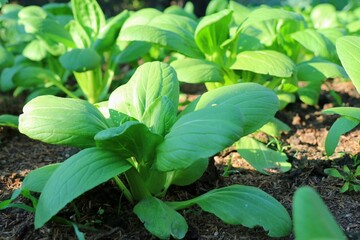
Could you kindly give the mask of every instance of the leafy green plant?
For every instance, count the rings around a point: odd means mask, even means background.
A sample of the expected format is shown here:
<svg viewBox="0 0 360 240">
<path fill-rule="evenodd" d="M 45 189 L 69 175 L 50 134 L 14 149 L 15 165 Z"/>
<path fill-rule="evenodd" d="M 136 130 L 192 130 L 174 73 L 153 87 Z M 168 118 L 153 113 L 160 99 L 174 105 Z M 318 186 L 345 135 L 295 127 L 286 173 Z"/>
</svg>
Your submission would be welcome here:
<svg viewBox="0 0 360 240">
<path fill-rule="evenodd" d="M 109 100 L 95 106 L 85 100 L 59 98 L 54 96 L 41 96 L 27 103 L 19 121 L 19 130 L 30 137 L 48 143 L 80 147 L 85 148 L 62 163 L 41 168 L 34 171 L 25 178 L 23 189 L 18 191 L 12 199 L 20 192 L 41 192 L 35 211 L 35 227 L 39 228 L 52 218 L 68 203 L 85 192 L 104 182 L 113 179 L 127 199 L 135 204 L 134 211 L 152 234 L 160 238 L 184 238 L 188 228 L 184 217 L 177 211 L 194 205 L 200 206 L 203 210 L 214 214 L 226 223 L 243 225 L 249 227 L 260 225 L 273 237 L 287 236 L 291 228 L 291 220 L 285 208 L 276 200 L 258 188 L 238 185 L 215 189 L 193 199 L 175 202 L 171 202 L 162 200 L 171 185 L 185 186 L 191 184 L 201 177 L 207 167 L 209 157 L 231 145 L 241 137 L 254 131 L 267 122 L 274 114 L 278 107 L 278 101 L 274 93 L 262 86 L 252 83 L 238 84 L 217 89 L 204 94 L 187 106 L 185 110 L 178 114 L 179 83 L 174 69 L 165 63 L 153 62 L 141 65 L 127 84 L 121 86 L 111 93 Z M 11 199 L 2 203 L 2 208 L 6 208 L 11 203 Z"/>
<path fill-rule="evenodd" d="M 339 191 L 343 193 L 347 191 L 360 191 L 360 178 L 359 180 L 360 172 L 360 165 L 357 166 L 355 170 L 351 170 L 346 164 L 341 170 L 339 170 L 335 168 L 328 168 L 324 170 L 325 173 L 333 177 L 341 179 L 345 182 Z"/>
<path fill-rule="evenodd" d="M 329 156 L 333 154 L 338 143 L 340 136 L 356 127 L 360 122 L 360 108 L 352 107 L 338 107 L 334 108 L 331 108 L 323 111 L 324 114 L 338 114 L 342 116 L 337 119 L 333 125 L 330 129 L 326 138 L 325 145 L 326 154 Z M 336 44 L 338 54 L 341 61 L 345 69 L 356 88 L 359 93 L 360 90 L 360 71 L 359 73 L 360 59 L 359 55 L 360 53 L 360 37 L 354 36 L 346 36 L 339 39 Z"/>
<path fill-rule="evenodd" d="M 293 203 L 293 216 L 294 232 L 295 238 L 299 240 L 316 239 L 347 239 L 345 235 L 339 226 L 331 213 L 321 198 L 315 190 L 310 187 L 306 186 L 298 189 L 295 193 Z"/>
<path fill-rule="evenodd" d="M 17 128 L 18 126 L 18 116 L 7 114 L 3 114 L 1 115 L 0 116 L 0 126 L 4 126 L 13 128 Z"/>
</svg>

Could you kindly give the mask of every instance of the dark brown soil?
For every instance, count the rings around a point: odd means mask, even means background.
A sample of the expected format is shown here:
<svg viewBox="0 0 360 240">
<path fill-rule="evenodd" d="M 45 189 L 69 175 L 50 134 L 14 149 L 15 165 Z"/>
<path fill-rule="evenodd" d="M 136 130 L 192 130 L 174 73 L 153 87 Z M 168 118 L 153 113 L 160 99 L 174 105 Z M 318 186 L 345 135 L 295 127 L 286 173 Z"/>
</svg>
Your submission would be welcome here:
<svg viewBox="0 0 360 240">
<path fill-rule="evenodd" d="M 341 181 L 323 173 L 323 169 L 330 167 L 340 167 L 346 164 L 350 166 L 356 154 L 360 159 L 360 127 L 342 137 L 334 155 L 327 159 L 324 149 L 324 143 L 327 132 L 337 116 L 321 115 L 321 110 L 332 107 L 333 100 L 325 86 L 318 107 L 310 107 L 298 102 L 290 105 L 276 116 L 291 126 L 292 130 L 282 135 L 280 140 L 285 148 L 285 152 L 293 166 L 290 172 L 266 176 L 255 171 L 235 151 L 229 149 L 211 159 L 216 165 L 211 165 L 201 180 L 190 186 L 183 188 L 175 187 L 170 190 L 168 198 L 178 200 L 193 197 L 214 188 L 234 184 L 239 184 L 259 187 L 276 198 L 291 212 L 292 197 L 297 188 L 306 185 L 314 187 L 320 194 L 343 229 L 350 239 L 360 239 L 360 216 L 359 193 L 353 192 L 340 193 Z M 75 204 L 80 213 L 76 215 L 73 206 L 67 206 L 59 215 L 82 224 L 86 224 L 95 229 L 81 228 L 88 239 L 155 239 L 144 228 L 142 224 L 132 212 L 132 206 L 126 200 L 121 198 L 121 193 L 111 181 L 92 190 L 75 200 Z M 0 128 L 0 201 L 8 199 L 14 189 L 19 188 L 24 177 L 31 170 L 50 163 L 62 161 L 75 153 L 78 149 L 44 144 L 30 139 L 14 130 L 6 128 Z M 7 209 L 0 212 L 0 239 L 76 239 L 73 229 L 59 223 L 51 222 L 40 229 L 34 231 L 33 222 L 33 214 L 19 209 Z M 231 226 L 224 224 L 215 217 L 196 208 L 192 208 L 181 212 L 189 224 L 189 231 L 185 239 L 269 239 L 265 231 L 258 227 L 250 229 L 240 226 Z M 351 83 L 335 82 L 329 82 L 330 87 L 340 94 L 345 105 L 360 107 L 360 98 Z M 0 99 L 0 114 L 7 113 L 19 114 L 21 110 L 14 108 L 13 98 L 3 95 Z M 232 170 L 227 178 L 223 176 L 226 165 L 231 156 L 232 162 Z M 15 106 L 21 106 L 21 100 L 17 100 Z M 293 235 L 281 239 L 293 239 Z M 20 197 L 20 201 L 27 202 Z"/>
</svg>

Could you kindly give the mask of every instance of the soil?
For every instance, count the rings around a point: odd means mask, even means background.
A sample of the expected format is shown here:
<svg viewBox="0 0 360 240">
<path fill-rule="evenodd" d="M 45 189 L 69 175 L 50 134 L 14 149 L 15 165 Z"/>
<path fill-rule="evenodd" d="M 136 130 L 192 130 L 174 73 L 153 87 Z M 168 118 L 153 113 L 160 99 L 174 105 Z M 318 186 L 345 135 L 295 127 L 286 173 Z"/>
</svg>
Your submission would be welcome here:
<svg viewBox="0 0 360 240">
<path fill-rule="evenodd" d="M 324 174 L 324 168 L 335 167 L 340 168 L 345 165 L 351 166 L 355 158 L 360 156 L 360 127 L 341 137 L 339 144 L 334 155 L 328 158 L 325 154 L 324 143 L 328 130 L 337 117 L 321 114 L 321 110 L 334 106 L 334 100 L 329 93 L 328 88 L 324 85 L 318 106 L 312 107 L 298 102 L 291 104 L 277 114 L 277 117 L 292 127 L 290 131 L 282 134 L 280 140 L 292 166 L 291 170 L 285 173 L 268 175 L 264 175 L 254 170 L 237 152 L 230 148 L 211 158 L 209 169 L 197 183 L 183 188 L 177 187 L 170 188 L 168 199 L 179 200 L 196 196 L 214 188 L 234 184 L 238 184 L 258 187 L 279 200 L 291 214 L 291 206 L 293 195 L 297 188 L 307 185 L 316 189 L 324 200 L 349 239 L 360 239 L 360 216 L 359 193 L 355 192 L 339 193 L 343 181 Z M 121 194 L 113 182 L 109 181 L 79 197 L 74 202 L 80 214 L 75 214 L 73 205 L 65 207 L 58 215 L 73 220 L 89 227 L 80 229 L 85 233 L 86 239 L 156 239 L 147 232 L 140 221 L 132 212 L 132 206 L 126 200 L 121 198 Z M 78 149 L 60 146 L 49 145 L 30 139 L 16 131 L 8 128 L 0 128 L 0 201 L 7 199 L 11 196 L 13 190 L 19 188 L 24 177 L 30 171 L 44 165 L 55 162 L 61 162 L 78 151 Z M 34 215 L 20 209 L 10 208 L 0 212 L 0 239 L 77 239 L 73 228 L 54 222 L 50 222 L 40 229 L 34 230 Z M 189 229 L 186 239 L 270 239 L 262 228 L 258 227 L 251 229 L 240 226 L 232 226 L 224 224 L 214 216 L 195 207 L 184 211 L 179 212 L 187 219 Z M 360 97 L 350 82 L 329 81 L 328 85 L 341 96 L 344 106 L 351 106 L 360 107 Z M 22 99 L 4 95 L 0 99 L 0 114 L 8 113 L 21 114 Z M 227 165 L 230 157 L 233 162 L 228 176 L 223 173 L 229 169 Z M 28 203 L 26 199 L 20 198 L 19 202 Z M 294 239 L 293 235 L 280 239 Z"/>
</svg>

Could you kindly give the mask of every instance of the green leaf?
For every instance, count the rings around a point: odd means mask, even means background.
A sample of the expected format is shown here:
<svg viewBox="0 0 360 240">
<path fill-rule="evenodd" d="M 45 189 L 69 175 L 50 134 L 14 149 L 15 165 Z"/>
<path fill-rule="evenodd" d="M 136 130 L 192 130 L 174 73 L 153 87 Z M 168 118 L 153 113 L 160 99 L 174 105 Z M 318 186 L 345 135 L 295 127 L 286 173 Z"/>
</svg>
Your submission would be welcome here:
<svg viewBox="0 0 360 240">
<path fill-rule="evenodd" d="M 357 90 L 360 94 L 360 41 L 360 37 L 352 36 L 347 36 L 339 39 L 336 44 L 336 48 L 341 62 Z"/>
<path fill-rule="evenodd" d="M 153 197 L 150 197 L 139 202 L 134 208 L 134 213 L 139 217 L 142 222 L 144 222 L 145 228 L 157 237 L 161 239 L 169 239 L 171 235 L 176 239 L 181 239 L 185 237 L 185 235 L 188 230 L 188 226 L 184 218 L 177 212 L 158 199 Z"/>
<path fill-rule="evenodd" d="M 94 138 L 96 142 L 97 147 L 105 149 L 110 150 L 117 153 L 119 157 L 124 158 L 135 157 L 139 161 L 151 161 L 150 163 L 146 162 L 142 164 L 152 164 L 153 157 L 155 150 L 156 146 L 162 141 L 162 137 L 149 131 L 149 129 L 143 124 L 138 122 L 132 121 L 127 122 L 118 127 L 110 128 L 102 131 L 96 134 Z"/>
<path fill-rule="evenodd" d="M 61 164 L 62 163 L 55 163 L 57 164 L 52 164 L 44 166 L 40 168 L 38 168 L 30 172 L 24 179 L 22 185 L 22 189 L 26 188 L 30 191 L 35 192 L 42 192 L 43 189 L 49 179 L 54 172 Z"/>
<path fill-rule="evenodd" d="M 103 52 L 111 49 L 112 46 L 115 45 L 119 32 L 125 21 L 129 16 L 129 13 L 126 9 L 119 14 L 109 20 L 103 28 L 101 28 L 99 35 L 98 35 L 96 40 L 93 45 L 93 48 L 98 52 Z"/>
<path fill-rule="evenodd" d="M 335 45 L 324 35 L 318 31 L 317 31 L 313 29 L 304 29 L 306 30 L 299 31 L 292 34 L 292 37 L 303 46 L 310 51 L 316 56 L 318 56 L 331 60 L 337 59 Z"/>
<path fill-rule="evenodd" d="M 21 10 L 18 13 L 18 17 L 19 19 L 23 19 L 31 17 L 36 17 L 44 19 L 47 17 L 47 14 L 45 10 L 38 6 L 27 6 L 17 10 Z"/>
<path fill-rule="evenodd" d="M 240 224 L 250 228 L 258 225 L 269 231 L 268 235 L 271 237 L 283 237 L 289 235 L 291 231 L 291 220 L 289 215 L 285 208 L 275 199 L 263 191 L 257 188 L 249 186 L 233 185 L 227 187 L 216 189 L 198 197 L 184 202 L 167 202 L 168 205 L 175 209 L 181 209 L 196 204 L 200 206 L 203 210 L 214 214 L 227 224 Z"/>
<path fill-rule="evenodd" d="M 44 86 L 44 84 L 49 83 L 60 82 L 61 80 L 59 76 L 57 75 L 52 71 L 43 68 L 30 66 L 28 67 L 24 67 L 13 76 L 13 81 L 17 87 L 18 86 L 19 86 L 27 88 L 40 86 Z"/>
<path fill-rule="evenodd" d="M 345 116 L 341 116 L 343 117 L 338 118 L 335 122 L 331 127 L 326 138 L 325 143 L 325 147 L 326 153 L 329 157 L 330 156 L 334 153 L 335 149 L 337 146 L 340 136 L 345 133 L 351 130 L 360 124 L 360 120 Z"/>
<path fill-rule="evenodd" d="M 264 174 L 269 174 L 275 170 L 277 172 L 285 172 L 291 170 L 291 164 L 287 162 L 287 158 L 286 154 L 270 149 L 263 144 L 256 140 L 252 138 L 244 136 L 240 140 L 236 142 L 235 147 L 236 149 L 245 160 L 258 171 Z"/>
<path fill-rule="evenodd" d="M 102 27 L 106 25 L 106 20 L 104 14 L 96 0 L 71 0 L 72 7 L 75 20 L 79 22 L 86 32 L 91 39 L 96 39 Z"/>
<path fill-rule="evenodd" d="M 77 21 L 73 20 L 66 25 L 66 27 L 74 42 L 77 48 L 88 48 L 91 46 L 91 42 L 90 38 L 87 34 L 85 30 Z"/>
<path fill-rule="evenodd" d="M 40 228 L 68 203 L 80 195 L 100 184 L 107 181 L 111 178 L 128 170 L 132 165 L 125 160 L 119 159 L 116 153 L 111 152 L 95 148 L 88 148 L 74 155 L 65 161 L 56 169 L 47 182 L 40 196 L 35 215 L 35 227 Z"/>
<path fill-rule="evenodd" d="M 141 58 L 142 57 L 150 51 L 151 45 L 150 43 L 146 42 L 137 41 L 133 41 L 128 44 L 124 49 L 121 49 L 121 51 L 116 57 L 116 63 L 120 64 L 127 63 L 134 61 Z"/>
<path fill-rule="evenodd" d="M 61 43 L 68 47 L 75 47 L 74 43 L 71 36 L 64 26 L 55 21 L 51 19 L 46 18 L 46 19 L 35 17 L 29 17 L 27 18 L 21 18 L 20 22 L 25 25 L 25 31 L 29 33 L 33 33 L 45 42 L 50 45 L 56 43 Z"/>
<path fill-rule="evenodd" d="M 20 132 L 34 139 L 53 144 L 61 144 L 80 147 L 88 147 L 95 146 L 94 135 L 108 127 L 106 120 L 97 108 L 86 101 L 82 100 L 63 98 L 52 96 L 41 96 L 32 100 L 24 106 L 24 112 L 19 119 L 19 128 Z"/>
<path fill-rule="evenodd" d="M 191 83 L 195 84 L 199 83 L 212 82 L 220 82 L 224 81 L 224 73 L 220 67 L 215 63 L 200 59 L 184 58 L 186 59 L 181 59 L 173 61 L 171 65 L 175 70 L 177 74 L 178 78 L 180 82 Z"/>
<path fill-rule="evenodd" d="M 4 126 L 14 128 L 18 128 L 18 122 L 19 117 L 14 115 L 4 114 L 2 115 L 0 115 L 0 126 Z"/>
<path fill-rule="evenodd" d="M 248 27 L 250 27 L 257 23 L 272 20 L 280 20 L 280 19 L 297 21 L 300 22 L 304 22 L 304 19 L 302 15 L 294 12 L 288 11 L 281 9 L 266 7 L 262 7 L 256 9 L 250 13 L 242 24 L 240 29 L 244 29 Z"/>
<path fill-rule="evenodd" d="M 312 9 L 310 16 L 311 21 L 313 22 L 314 26 L 316 29 L 320 29 L 333 28 L 338 27 L 337 16 L 337 12 L 335 6 L 331 4 L 319 4 Z"/>
<path fill-rule="evenodd" d="M 229 104 L 234 105 L 243 113 L 243 124 L 244 136 L 249 134 L 255 131 L 261 127 L 271 119 L 272 119 L 279 106 L 277 97 L 274 92 L 256 83 L 241 83 L 237 84 L 234 84 L 230 86 L 225 86 L 205 93 L 196 100 L 189 104 L 187 108 L 182 112 L 181 117 L 190 112 L 216 105 Z"/>
<path fill-rule="evenodd" d="M 244 51 L 238 54 L 235 61 L 231 67 L 231 69 L 252 71 L 253 72 L 261 74 L 268 74 L 273 76 L 282 77 L 289 77 L 293 74 L 295 66 L 291 59 L 285 55 L 279 52 L 271 50 L 260 50 L 258 51 Z"/>
<path fill-rule="evenodd" d="M 293 211 L 294 231 L 296 240 L 321 239 L 346 239 L 346 237 L 339 226 L 327 207 L 316 191 L 309 187 L 303 187 L 295 192 L 293 203 Z"/>
<path fill-rule="evenodd" d="M 176 109 L 178 105 L 179 85 L 174 69 L 167 64 L 158 62 L 152 62 L 150 63 L 146 63 L 138 67 L 136 71 L 127 84 L 120 86 L 110 95 L 109 102 L 109 109 L 113 109 L 126 114 L 140 121 L 149 107 L 159 98 L 163 96 L 169 100 Z"/>
<path fill-rule="evenodd" d="M 338 114 L 344 116 L 345 116 L 356 119 L 356 120 L 360 121 L 360 108 L 352 107 L 337 107 L 333 108 L 330 108 L 323 111 L 322 112 L 322 113 L 327 114 Z"/>
<path fill-rule="evenodd" d="M 146 110 L 141 120 L 140 121 L 146 125 L 151 131 L 159 135 L 163 136 L 169 132 L 172 126 L 176 120 L 177 109 L 174 105 L 168 98 L 164 96 L 165 97 L 160 97 L 155 100 Z"/>
<path fill-rule="evenodd" d="M 173 126 L 169 134 L 166 135 L 164 141 L 158 146 L 155 164 L 156 168 L 161 171 L 168 171 L 182 169 L 186 168 L 193 164 L 198 159 L 209 157 L 222 150 L 228 147 L 241 137 L 243 133 L 242 118 L 241 112 L 234 106 L 230 105 L 222 105 L 218 106 L 206 108 L 185 115 L 178 120 Z M 217 124 L 221 121 L 221 125 Z"/>
<path fill-rule="evenodd" d="M 216 13 L 221 11 L 227 8 L 228 4 L 228 1 L 226 0 L 211 0 L 208 5 L 206 9 L 206 11 L 205 15 L 208 15 Z"/>
<path fill-rule="evenodd" d="M 291 128 L 286 124 L 280 120 L 274 117 L 273 119 L 272 119 L 259 130 L 269 135 L 279 137 L 281 136 L 281 132 L 287 132 L 291 130 Z"/>
<path fill-rule="evenodd" d="M 347 75 L 344 69 L 344 68 L 339 65 L 332 62 L 323 60 L 321 61 L 312 60 L 310 61 L 302 62 L 296 65 L 296 69 L 297 77 L 299 81 L 323 81 L 327 79 L 328 78 L 334 78 L 336 77 L 347 78 Z"/>
<path fill-rule="evenodd" d="M 343 175 L 341 175 L 339 171 L 337 169 L 333 168 L 326 168 L 328 169 L 324 169 L 324 173 L 330 176 L 338 178 L 345 180 Z"/>
<path fill-rule="evenodd" d="M 29 59 L 33 61 L 40 61 L 46 57 L 47 55 L 47 50 L 45 47 L 43 42 L 39 40 L 35 39 L 28 44 L 26 46 L 24 49 L 22 54 Z"/>
<path fill-rule="evenodd" d="M 79 49 L 77 48 L 78 49 L 73 49 L 68 52 L 64 54 L 59 58 L 60 62 L 64 68 L 70 71 L 79 72 L 84 72 L 95 69 L 101 65 L 101 57 L 94 49 L 88 48 Z"/>
<path fill-rule="evenodd" d="M 2 70 L 7 67 L 9 67 L 13 65 L 14 59 L 13 55 L 5 48 L 0 44 L 0 70 Z"/>
<path fill-rule="evenodd" d="M 207 169 L 209 161 L 209 159 L 207 158 L 203 158 L 198 160 L 194 161 L 194 163 L 188 167 L 184 169 L 178 170 L 174 172 L 173 177 L 171 184 L 177 185 L 180 186 L 184 186 L 189 185 L 193 183 L 201 177 Z"/>
<path fill-rule="evenodd" d="M 223 42 L 230 36 L 228 30 L 230 22 L 232 18 L 232 10 L 225 9 L 220 12 L 207 16 L 203 17 L 199 23 L 195 31 L 195 41 L 197 45 L 201 50 L 204 54 L 211 55 L 214 53 L 224 51 L 220 47 Z"/>
<path fill-rule="evenodd" d="M 148 42 L 162 46 L 178 52 L 190 57 L 198 58 L 203 56 L 196 44 L 194 40 L 194 32 L 197 23 L 193 19 L 178 15 L 162 13 L 155 16 L 151 15 L 151 19 L 146 18 L 147 16 L 141 18 L 137 13 L 134 18 L 130 17 L 128 22 L 125 23 L 120 33 L 119 40 L 126 41 L 143 41 Z"/>
</svg>

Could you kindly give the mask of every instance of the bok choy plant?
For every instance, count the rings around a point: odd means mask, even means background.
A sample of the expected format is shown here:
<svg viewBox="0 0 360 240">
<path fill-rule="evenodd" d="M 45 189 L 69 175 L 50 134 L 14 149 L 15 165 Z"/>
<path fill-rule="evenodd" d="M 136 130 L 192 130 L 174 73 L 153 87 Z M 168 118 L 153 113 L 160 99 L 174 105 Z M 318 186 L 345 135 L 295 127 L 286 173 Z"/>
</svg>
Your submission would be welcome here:
<svg viewBox="0 0 360 240">
<path fill-rule="evenodd" d="M 186 221 L 178 211 L 196 204 L 203 210 L 214 214 L 228 224 L 241 224 L 248 227 L 261 226 L 273 237 L 287 236 L 291 230 L 291 220 L 285 208 L 275 199 L 256 187 L 236 185 L 215 189 L 193 199 L 171 202 L 162 200 L 171 185 L 186 186 L 198 180 L 208 167 L 208 158 L 232 144 L 241 137 L 255 131 L 269 120 L 278 109 L 278 100 L 273 92 L 260 85 L 253 83 L 237 84 L 207 92 L 193 102 L 182 112 L 178 115 L 179 84 L 175 71 L 170 65 L 158 62 L 149 62 L 139 67 L 128 83 L 119 87 L 111 93 L 109 100 L 95 106 L 85 100 L 60 98 L 53 96 L 40 96 L 27 103 L 19 120 L 19 130 L 30 137 L 47 143 L 74 146 L 84 149 L 61 163 L 34 170 L 25 179 L 22 189 L 16 192 L 11 199 L 0 204 L 1 208 L 11 207 L 11 200 L 21 193 L 40 192 L 40 196 L 35 205 L 35 227 L 40 228 L 60 211 L 68 203 L 87 191 L 104 182 L 113 179 L 127 199 L 136 205 L 133 210 L 151 233 L 160 238 L 184 238 L 188 228 Z"/>
<path fill-rule="evenodd" d="M 178 15 L 167 12 L 163 13 L 153 9 L 143 9 L 128 18 L 120 32 L 119 39 L 123 41 L 138 42 L 144 42 L 164 47 L 174 52 L 177 59 L 170 63 L 177 73 L 180 82 L 193 83 L 204 83 L 209 91 L 220 87 L 232 85 L 241 82 L 255 82 L 255 79 L 276 78 L 288 78 L 292 76 L 295 66 L 291 59 L 284 54 L 273 50 L 265 50 L 243 49 L 241 41 L 244 29 L 258 22 L 274 19 L 291 19 L 295 21 L 301 19 L 300 15 L 283 10 L 259 9 L 258 13 L 252 13 L 239 23 L 233 22 L 233 13 L 240 8 L 235 2 L 231 1 L 229 5 L 233 9 L 227 9 L 204 17 L 198 22 L 192 18 L 184 15 Z M 241 153 L 255 168 L 263 173 L 267 174 L 267 169 L 274 169 L 284 172 L 290 169 L 290 164 L 286 163 L 287 158 L 285 154 L 281 154 L 266 148 L 263 144 L 251 138 L 245 138 L 237 144 Z M 271 134 L 278 134 L 279 130 L 287 129 L 286 125 L 275 119 L 271 118 L 271 126 L 266 129 L 271 129 Z M 258 16 L 263 16 L 259 20 Z"/>
<path fill-rule="evenodd" d="M 356 127 L 360 122 L 360 108 L 356 107 L 337 107 L 333 108 L 330 108 L 323 111 L 324 114 L 337 114 L 341 116 L 338 118 L 330 129 L 326 138 L 325 142 L 325 146 L 326 154 L 329 156 L 333 154 L 338 143 L 340 136 Z M 360 37 L 356 36 L 346 36 L 339 39 L 336 44 L 338 54 L 341 61 L 345 69 L 356 88 L 359 93 L 360 91 L 360 73 L 359 69 L 360 65 Z"/>
</svg>

